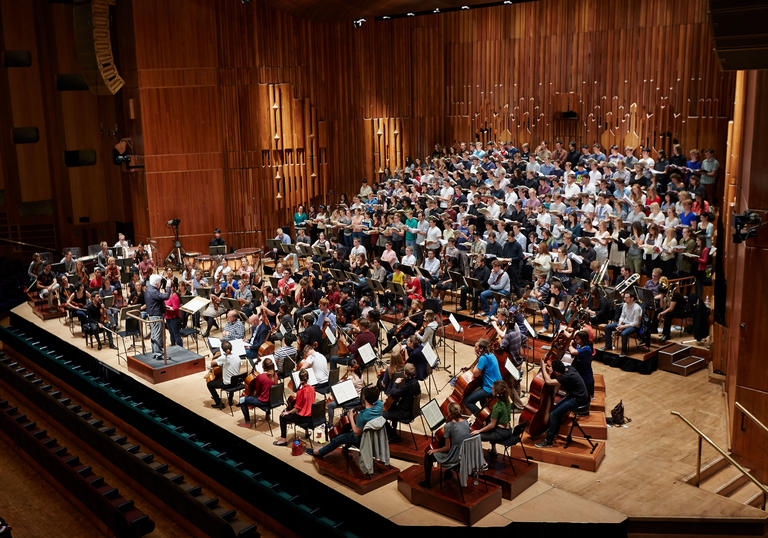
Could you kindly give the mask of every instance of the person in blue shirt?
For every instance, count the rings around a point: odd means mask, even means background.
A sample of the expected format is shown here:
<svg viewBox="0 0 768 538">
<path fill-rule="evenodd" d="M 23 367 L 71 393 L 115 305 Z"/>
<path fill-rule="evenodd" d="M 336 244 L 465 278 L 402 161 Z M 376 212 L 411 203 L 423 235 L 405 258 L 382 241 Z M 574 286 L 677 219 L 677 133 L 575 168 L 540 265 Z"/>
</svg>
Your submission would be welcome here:
<svg viewBox="0 0 768 538">
<path fill-rule="evenodd" d="M 306 453 L 317 458 L 321 458 L 328 454 L 340 446 L 348 447 L 351 446 L 359 447 L 363 429 L 368 422 L 383 415 L 383 403 L 379 398 L 380 393 L 378 388 L 374 386 L 370 386 L 363 389 L 361 395 L 365 406 L 364 410 L 360 411 L 355 419 L 353 410 L 348 411 L 348 418 L 352 426 L 352 430 L 335 436 L 327 445 L 315 451 L 307 448 Z"/>
<path fill-rule="evenodd" d="M 490 352 L 490 345 L 487 339 L 479 339 L 475 345 L 475 353 L 479 358 L 475 367 L 472 371 L 473 379 L 481 378 L 481 384 L 480 388 L 465 396 L 463 404 L 476 416 L 482 409 L 476 404 L 482 400 L 484 405 L 486 400 L 490 399 L 493 394 L 493 383 L 502 379 L 499 369 L 497 360 L 494 354 Z"/>
<path fill-rule="evenodd" d="M 589 340 L 589 333 L 585 330 L 580 330 L 575 333 L 574 341 L 570 346 L 569 351 L 573 358 L 572 365 L 581 376 L 584 382 L 590 397 L 594 397 L 594 379 L 592 367 L 593 348 Z M 574 329 L 568 329 L 569 332 Z"/>
</svg>

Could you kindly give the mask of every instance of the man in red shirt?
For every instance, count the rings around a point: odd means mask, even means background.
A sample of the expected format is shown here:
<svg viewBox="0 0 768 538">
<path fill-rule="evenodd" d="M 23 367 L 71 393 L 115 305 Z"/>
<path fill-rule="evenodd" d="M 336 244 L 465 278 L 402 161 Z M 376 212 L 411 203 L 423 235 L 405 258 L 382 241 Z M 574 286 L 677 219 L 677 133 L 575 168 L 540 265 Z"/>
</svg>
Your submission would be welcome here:
<svg viewBox="0 0 768 538">
<path fill-rule="evenodd" d="M 94 275 L 89 284 L 89 288 L 95 289 L 99 289 L 103 287 L 103 277 L 101 268 L 96 267 Z"/>
<path fill-rule="evenodd" d="M 142 261 L 138 265 L 139 272 L 142 280 L 146 281 L 153 272 L 153 263 L 150 259 L 148 254 L 144 253 Z"/>
<path fill-rule="evenodd" d="M 330 369 L 336 368 L 338 364 L 349 364 L 351 359 L 355 359 L 357 363 L 364 366 L 364 362 L 360 356 L 359 349 L 366 344 L 370 344 L 375 351 L 377 344 L 376 336 L 370 331 L 370 322 L 367 318 L 362 318 L 358 320 L 360 330 L 355 339 L 354 343 L 348 346 L 349 356 L 342 358 L 332 357 L 330 361 Z"/>
<path fill-rule="evenodd" d="M 265 411 L 269 411 L 269 400 L 271 387 L 277 383 L 278 379 L 275 370 L 273 359 L 266 358 L 263 365 L 264 372 L 258 375 L 253 383 L 253 387 L 250 395 L 241 398 L 240 405 L 244 418 L 244 426 L 249 428 L 250 424 L 249 406 L 257 407 Z M 245 391 L 248 392 L 248 387 Z"/>
<path fill-rule="evenodd" d="M 287 446 L 287 428 L 288 424 L 295 423 L 300 427 L 311 424 L 311 409 L 315 399 L 315 388 L 308 384 L 309 376 L 308 372 L 303 368 L 299 373 L 300 387 L 296 395 L 295 403 L 293 408 L 282 412 L 280 418 L 281 437 L 272 443 L 277 446 Z"/>
</svg>

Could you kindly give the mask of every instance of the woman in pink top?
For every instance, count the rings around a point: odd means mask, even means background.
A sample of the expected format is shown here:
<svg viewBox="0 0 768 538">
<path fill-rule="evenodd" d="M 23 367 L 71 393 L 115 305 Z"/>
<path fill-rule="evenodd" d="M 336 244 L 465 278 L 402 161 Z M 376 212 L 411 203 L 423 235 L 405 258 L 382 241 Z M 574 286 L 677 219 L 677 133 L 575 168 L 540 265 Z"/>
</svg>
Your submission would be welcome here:
<svg viewBox="0 0 768 538">
<path fill-rule="evenodd" d="M 170 334 L 171 340 L 171 345 L 177 345 L 183 348 L 183 342 L 180 334 L 181 326 L 180 298 L 178 292 L 178 285 L 175 280 L 171 285 L 171 292 L 169 297 L 165 302 L 166 307 L 165 316 L 165 322 Z"/>
</svg>

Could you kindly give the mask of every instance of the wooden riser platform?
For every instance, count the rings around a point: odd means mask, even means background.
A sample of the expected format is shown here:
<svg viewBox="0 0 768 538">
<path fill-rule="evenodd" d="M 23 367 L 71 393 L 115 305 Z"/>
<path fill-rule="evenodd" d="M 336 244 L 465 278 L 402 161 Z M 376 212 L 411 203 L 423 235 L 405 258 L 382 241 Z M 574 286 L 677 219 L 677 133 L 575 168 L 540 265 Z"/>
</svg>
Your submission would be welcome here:
<svg viewBox="0 0 768 538">
<path fill-rule="evenodd" d="M 607 440 L 607 433 L 608 429 L 605 415 L 603 411 L 591 411 L 589 415 L 585 417 L 580 417 L 578 422 L 583 429 L 585 434 L 590 436 L 594 439 Z M 569 417 L 562 422 L 559 432 L 562 435 L 567 435 L 571 425 L 572 419 Z M 581 432 L 576 428 L 574 428 L 573 437 L 581 436 Z"/>
<path fill-rule="evenodd" d="M 398 477 L 398 490 L 413 504 L 422 506 L 468 525 L 472 525 L 501 505 L 502 499 L 502 488 L 491 483 L 474 485 L 474 479 L 469 476 L 467 486 L 463 490 L 463 501 L 455 473 L 444 478 L 442 489 L 440 485 L 439 469 L 435 467 L 432 472 L 432 486 L 430 490 L 421 487 L 417 484 L 424 479 L 424 469 L 422 465 L 413 465 L 400 473 Z"/>
<path fill-rule="evenodd" d="M 363 495 L 398 479 L 399 469 L 393 466 L 388 466 L 375 460 L 375 470 L 373 475 L 369 478 L 362 473 L 359 466 L 359 451 L 350 451 L 346 454 L 341 450 L 335 450 L 323 458 L 313 458 L 313 464 L 319 473 L 329 477 Z"/>
<path fill-rule="evenodd" d="M 42 302 L 38 301 L 30 301 L 27 302 L 32 308 L 33 313 L 42 320 L 45 321 L 52 319 L 60 318 L 66 315 L 66 311 L 62 308 L 58 306 L 54 306 L 55 310 L 51 311 L 49 308 L 47 301 Z"/>
<path fill-rule="evenodd" d="M 527 462 L 508 457 L 503 457 L 500 453 L 494 461 L 489 458 L 490 451 L 485 451 L 485 457 L 488 464 L 488 469 L 481 474 L 485 479 L 501 487 L 503 498 L 509 500 L 513 499 L 532 485 L 538 480 L 538 464 L 531 460 Z"/>
<path fill-rule="evenodd" d="M 597 447 L 593 453 L 591 447 L 586 440 L 574 437 L 568 447 L 564 447 L 564 438 L 555 438 L 554 446 L 546 448 L 539 448 L 534 446 L 539 440 L 543 440 L 543 436 L 535 440 L 526 433 L 523 437 L 523 442 L 527 455 L 536 461 L 569 467 L 595 472 L 605 457 L 606 449 L 606 442 L 596 441 Z M 509 448 L 509 452 L 512 457 L 523 459 L 523 452 L 519 444 Z"/>
<path fill-rule="evenodd" d="M 192 374 L 204 372 L 206 368 L 205 363 L 205 357 L 178 346 L 172 346 L 167 349 L 167 364 L 150 358 L 152 352 L 141 355 L 129 355 L 127 361 L 129 371 L 151 383 L 155 384 L 183 377 Z"/>
<path fill-rule="evenodd" d="M 416 440 L 416 448 L 414 444 L 410 431 L 401 427 L 400 433 L 401 441 L 389 443 L 391 457 L 402 460 L 421 464 L 424 460 L 424 454 L 431 441 L 431 437 L 420 434 L 414 432 L 414 436 Z"/>
</svg>

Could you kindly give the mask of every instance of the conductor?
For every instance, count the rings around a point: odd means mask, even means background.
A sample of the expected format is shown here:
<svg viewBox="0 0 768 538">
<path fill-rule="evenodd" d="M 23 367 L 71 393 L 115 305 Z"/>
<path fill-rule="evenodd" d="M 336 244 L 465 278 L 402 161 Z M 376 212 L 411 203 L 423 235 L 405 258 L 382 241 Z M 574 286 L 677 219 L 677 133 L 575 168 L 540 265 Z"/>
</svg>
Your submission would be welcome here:
<svg viewBox="0 0 768 538">
<path fill-rule="evenodd" d="M 163 351 L 164 329 L 163 323 L 157 322 L 163 318 L 166 309 L 165 302 L 169 297 L 169 293 L 161 293 L 160 288 L 162 277 L 158 274 L 152 274 L 149 278 L 149 282 L 145 294 L 145 300 L 147 316 L 150 321 L 155 321 L 151 326 L 151 341 L 153 358 L 157 360 L 163 360 Z"/>
</svg>

